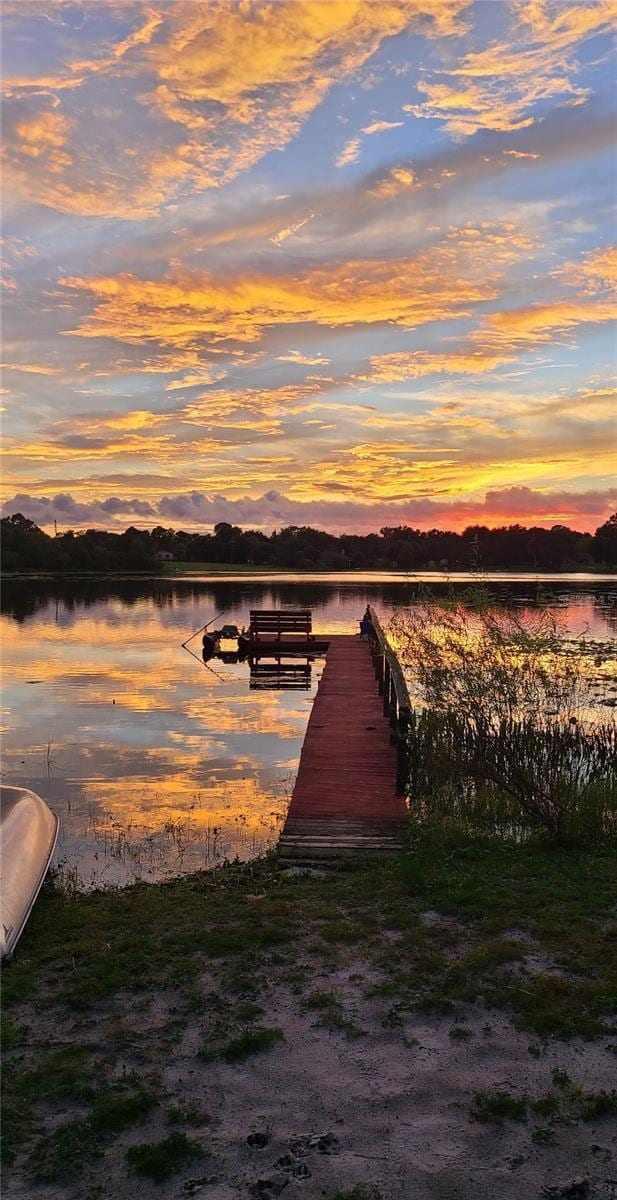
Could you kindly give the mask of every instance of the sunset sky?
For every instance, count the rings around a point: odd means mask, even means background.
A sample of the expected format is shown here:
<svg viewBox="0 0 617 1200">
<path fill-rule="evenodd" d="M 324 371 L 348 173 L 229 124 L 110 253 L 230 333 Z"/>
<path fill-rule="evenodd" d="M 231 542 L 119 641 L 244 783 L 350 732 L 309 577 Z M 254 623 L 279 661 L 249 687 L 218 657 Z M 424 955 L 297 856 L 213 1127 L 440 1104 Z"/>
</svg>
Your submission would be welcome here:
<svg viewBox="0 0 617 1200">
<path fill-rule="evenodd" d="M 2 79 L 4 95 L 3 379 L 4 428 L 3 512 L 21 511 L 44 527 L 122 529 L 129 525 L 201 529 L 221 520 L 267 529 L 293 523 L 356 532 L 398 523 L 460 529 L 471 523 L 564 523 L 591 530 L 617 508 L 614 377 L 615 252 L 614 53 L 617 0 L 577 3 L 536 0 L 237 0 L 81 0 L 5 0 Z"/>
</svg>

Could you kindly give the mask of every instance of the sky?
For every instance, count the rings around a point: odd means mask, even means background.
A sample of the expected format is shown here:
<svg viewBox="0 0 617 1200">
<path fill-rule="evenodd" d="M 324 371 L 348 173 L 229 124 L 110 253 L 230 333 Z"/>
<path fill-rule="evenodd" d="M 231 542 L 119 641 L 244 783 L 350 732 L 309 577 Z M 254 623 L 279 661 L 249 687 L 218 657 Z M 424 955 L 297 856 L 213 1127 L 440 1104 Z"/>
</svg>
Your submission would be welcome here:
<svg viewBox="0 0 617 1200">
<path fill-rule="evenodd" d="M 454 0 L 4 0 L 2 81 L 4 122 L 3 321 L 3 513 L 20 511 L 46 529 L 168 527 L 207 531 L 217 520 L 268 530 L 291 524 L 362 533 L 397 524 L 455 529 L 517 522 L 594 529 L 617 507 L 615 416 L 615 42 L 617 1 Z"/>
</svg>

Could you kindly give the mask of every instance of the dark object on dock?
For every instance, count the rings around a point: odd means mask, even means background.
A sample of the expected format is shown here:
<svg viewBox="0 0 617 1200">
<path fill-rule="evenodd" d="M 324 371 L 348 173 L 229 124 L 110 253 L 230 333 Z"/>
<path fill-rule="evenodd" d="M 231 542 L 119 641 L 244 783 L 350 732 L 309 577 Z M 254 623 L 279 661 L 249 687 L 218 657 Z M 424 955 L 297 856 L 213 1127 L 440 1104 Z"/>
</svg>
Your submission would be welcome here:
<svg viewBox="0 0 617 1200">
<path fill-rule="evenodd" d="M 248 648 L 250 655 L 272 653 L 282 649 L 291 650 L 304 650 L 315 653 L 327 649 L 329 638 L 316 638 L 312 631 L 312 613 L 308 610 L 250 610 L 250 622 L 248 632 L 239 636 L 239 645 Z"/>
<path fill-rule="evenodd" d="M 409 721 L 409 696 L 399 665 L 374 613 L 370 611 L 374 634 L 369 642 L 350 636 L 333 636 L 307 728 L 289 812 L 278 844 L 282 858 L 289 861 L 308 861 L 354 854 L 375 856 L 396 853 L 408 824 L 408 807 L 403 795 L 407 781 L 407 732 Z"/>
</svg>

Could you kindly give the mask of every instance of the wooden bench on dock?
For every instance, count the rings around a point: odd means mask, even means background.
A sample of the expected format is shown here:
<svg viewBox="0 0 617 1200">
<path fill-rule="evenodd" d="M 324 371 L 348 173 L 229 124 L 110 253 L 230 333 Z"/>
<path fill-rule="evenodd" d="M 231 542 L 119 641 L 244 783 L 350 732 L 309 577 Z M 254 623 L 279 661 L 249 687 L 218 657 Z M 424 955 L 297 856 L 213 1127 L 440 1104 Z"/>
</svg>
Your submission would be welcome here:
<svg viewBox="0 0 617 1200">
<path fill-rule="evenodd" d="M 274 642 L 283 644 L 283 639 L 295 643 L 302 642 L 311 643 L 314 639 L 312 633 L 312 613 L 308 610 L 250 610 L 250 622 L 248 634 L 251 643 L 265 642 L 269 644 Z"/>
</svg>

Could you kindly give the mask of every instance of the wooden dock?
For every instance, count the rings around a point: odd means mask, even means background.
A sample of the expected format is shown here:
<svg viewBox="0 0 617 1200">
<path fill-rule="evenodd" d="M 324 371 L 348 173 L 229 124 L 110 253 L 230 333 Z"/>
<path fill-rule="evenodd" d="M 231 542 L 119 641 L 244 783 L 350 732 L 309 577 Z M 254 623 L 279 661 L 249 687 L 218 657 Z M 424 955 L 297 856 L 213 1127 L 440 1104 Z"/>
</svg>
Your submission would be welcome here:
<svg viewBox="0 0 617 1200">
<path fill-rule="evenodd" d="M 326 656 L 325 665 L 309 720 L 289 811 L 278 845 L 283 860 L 316 860 L 354 854 L 381 855 L 396 853 L 408 821 L 407 804 L 402 794 L 401 756 L 409 712 L 407 690 L 401 695 L 402 675 L 386 646 L 377 622 L 380 641 L 372 645 L 351 635 L 331 636 Z"/>
</svg>

